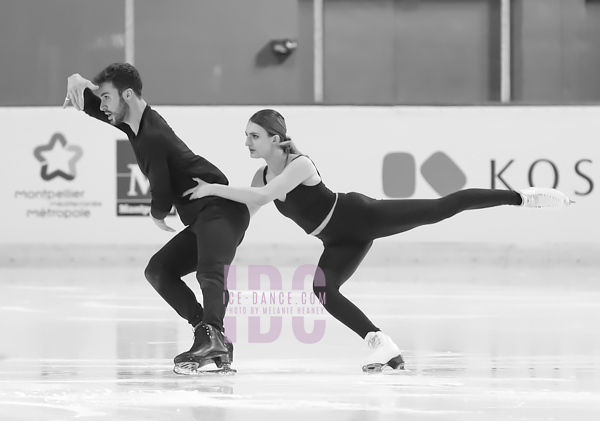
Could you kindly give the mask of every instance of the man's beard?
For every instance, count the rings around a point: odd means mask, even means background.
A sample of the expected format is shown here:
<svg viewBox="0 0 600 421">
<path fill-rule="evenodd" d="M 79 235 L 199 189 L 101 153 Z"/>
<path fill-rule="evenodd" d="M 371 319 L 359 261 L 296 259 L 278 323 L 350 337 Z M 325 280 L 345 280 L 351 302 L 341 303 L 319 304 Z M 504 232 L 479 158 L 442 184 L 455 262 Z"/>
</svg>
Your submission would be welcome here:
<svg viewBox="0 0 600 421">
<path fill-rule="evenodd" d="M 115 126 L 120 124 L 124 122 L 125 118 L 127 118 L 127 117 L 129 113 L 129 105 L 124 101 L 120 98 L 119 99 L 119 106 L 117 110 L 113 113 L 114 123 L 113 123 Z"/>
</svg>

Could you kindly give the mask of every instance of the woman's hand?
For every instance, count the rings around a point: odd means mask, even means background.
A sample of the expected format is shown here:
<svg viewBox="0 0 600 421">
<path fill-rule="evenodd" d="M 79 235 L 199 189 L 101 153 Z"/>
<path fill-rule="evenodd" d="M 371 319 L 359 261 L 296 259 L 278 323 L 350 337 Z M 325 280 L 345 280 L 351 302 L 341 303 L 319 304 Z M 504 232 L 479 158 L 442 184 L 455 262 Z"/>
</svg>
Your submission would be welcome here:
<svg viewBox="0 0 600 421">
<path fill-rule="evenodd" d="M 184 192 L 183 196 L 191 195 L 190 196 L 189 200 L 197 199 L 211 195 L 209 191 L 211 184 L 208 183 L 199 178 L 193 178 L 193 180 L 197 182 L 198 185 Z"/>
</svg>

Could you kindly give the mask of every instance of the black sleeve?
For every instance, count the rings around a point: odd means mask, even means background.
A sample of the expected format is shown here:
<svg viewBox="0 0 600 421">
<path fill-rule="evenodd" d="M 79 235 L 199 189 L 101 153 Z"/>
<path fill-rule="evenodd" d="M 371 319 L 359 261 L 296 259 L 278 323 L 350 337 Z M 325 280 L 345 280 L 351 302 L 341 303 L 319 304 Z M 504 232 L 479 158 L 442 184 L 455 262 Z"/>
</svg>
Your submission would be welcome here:
<svg viewBox="0 0 600 421">
<path fill-rule="evenodd" d="M 93 93 L 88 87 L 84 91 L 84 112 L 90 116 L 102 121 L 109 124 L 108 116 L 100 110 L 100 106 L 101 102 L 100 98 Z"/>
<path fill-rule="evenodd" d="M 153 140 L 152 142 L 148 142 L 146 150 L 146 154 L 148 161 L 148 178 L 150 185 L 152 199 L 151 206 L 151 215 L 157 219 L 164 219 L 170 212 L 173 205 L 173 201 L 171 187 L 171 178 L 167 158 L 167 151 L 160 145 L 161 141 Z"/>
</svg>

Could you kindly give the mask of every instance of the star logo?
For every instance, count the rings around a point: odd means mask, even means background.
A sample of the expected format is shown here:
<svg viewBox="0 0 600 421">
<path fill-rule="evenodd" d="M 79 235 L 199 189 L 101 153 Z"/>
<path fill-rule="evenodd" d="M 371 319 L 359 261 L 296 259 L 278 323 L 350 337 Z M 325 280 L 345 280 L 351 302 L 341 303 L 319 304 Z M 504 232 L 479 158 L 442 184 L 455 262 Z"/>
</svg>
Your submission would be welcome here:
<svg viewBox="0 0 600 421">
<path fill-rule="evenodd" d="M 81 147 L 74 145 L 68 145 L 64 135 L 60 133 L 55 133 L 51 138 L 48 144 L 40 146 L 34 149 L 34 155 L 38 161 L 42 163 L 41 173 L 41 177 L 47 181 L 59 176 L 69 181 L 73 180 L 76 175 L 75 163 L 83 156 L 83 151 Z"/>
</svg>

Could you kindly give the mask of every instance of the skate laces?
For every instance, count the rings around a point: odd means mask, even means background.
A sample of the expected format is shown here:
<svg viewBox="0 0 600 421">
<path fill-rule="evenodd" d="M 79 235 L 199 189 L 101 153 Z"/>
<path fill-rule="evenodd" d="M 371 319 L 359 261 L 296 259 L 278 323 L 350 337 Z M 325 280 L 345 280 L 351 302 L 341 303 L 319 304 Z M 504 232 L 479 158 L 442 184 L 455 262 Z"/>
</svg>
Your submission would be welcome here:
<svg viewBox="0 0 600 421">
<path fill-rule="evenodd" d="M 201 322 L 197 325 L 193 327 L 192 328 L 193 336 L 196 337 L 199 332 L 203 329 L 206 331 L 206 336 L 210 338 L 214 337 L 213 336 L 210 328 L 209 325 Z"/>
<path fill-rule="evenodd" d="M 376 334 L 375 334 L 368 340 L 368 344 L 369 348 L 374 349 L 376 349 L 382 346 L 382 342 L 380 336 Z"/>
</svg>

